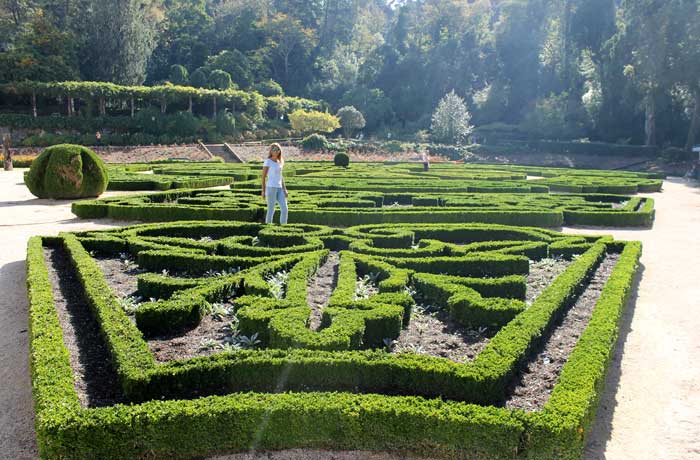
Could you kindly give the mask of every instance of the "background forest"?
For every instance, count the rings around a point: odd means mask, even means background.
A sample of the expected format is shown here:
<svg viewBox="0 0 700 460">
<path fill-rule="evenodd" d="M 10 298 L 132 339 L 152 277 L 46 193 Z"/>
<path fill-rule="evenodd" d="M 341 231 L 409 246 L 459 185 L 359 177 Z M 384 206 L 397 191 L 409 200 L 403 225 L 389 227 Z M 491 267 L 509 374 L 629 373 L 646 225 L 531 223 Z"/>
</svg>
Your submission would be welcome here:
<svg viewBox="0 0 700 460">
<path fill-rule="evenodd" d="M 697 129 L 700 88 L 700 17 L 697 0 L 428 0 L 416 1 L 362 0 L 0 0 L 0 83 L 27 80 L 42 81 L 91 80 L 130 85 L 171 83 L 207 88 L 257 90 L 265 96 L 283 94 L 325 100 L 334 114 L 342 106 L 354 106 L 365 116 L 365 131 L 383 138 L 414 135 L 430 128 L 432 113 L 440 100 L 453 90 L 466 101 L 473 125 L 492 128 L 516 137 L 571 140 L 584 138 L 621 143 L 691 146 Z"/>
</svg>

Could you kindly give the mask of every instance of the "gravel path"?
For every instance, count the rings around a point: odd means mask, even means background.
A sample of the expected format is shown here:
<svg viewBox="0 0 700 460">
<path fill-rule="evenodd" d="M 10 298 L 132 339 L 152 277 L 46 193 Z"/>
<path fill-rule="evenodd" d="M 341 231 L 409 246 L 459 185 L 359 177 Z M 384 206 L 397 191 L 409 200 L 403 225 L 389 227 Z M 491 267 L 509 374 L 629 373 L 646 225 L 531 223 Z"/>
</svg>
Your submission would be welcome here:
<svg viewBox="0 0 700 460">
<path fill-rule="evenodd" d="M 698 266 L 700 259 L 700 189 L 690 187 L 681 180 L 666 181 L 664 193 L 652 195 L 657 201 L 657 220 L 652 230 L 564 229 L 571 233 L 606 233 L 621 239 L 635 239 L 644 241 L 643 270 L 637 294 L 636 305 L 626 315 L 598 415 L 586 451 L 586 460 L 609 459 L 700 459 L 700 313 L 700 284 Z M 69 202 L 33 199 L 22 183 L 22 169 L 7 173 L 0 171 L 1 221 L 3 244 L 0 253 L 0 344 L 0 427 L 0 459 L 37 459 L 28 365 L 27 309 L 25 281 L 26 242 L 30 236 L 86 229 L 107 228 L 126 224 L 107 220 L 80 221 L 71 214 Z M 297 457 L 292 450 L 287 458 L 304 458 L 304 451 Z"/>
<path fill-rule="evenodd" d="M 648 195 L 656 200 L 656 220 L 652 230 L 591 229 L 587 228 L 564 229 L 566 233 L 591 234 L 611 234 L 617 239 L 643 241 L 642 271 L 635 302 L 624 316 L 617 347 L 610 366 L 605 390 L 584 456 L 586 460 L 652 459 L 683 460 L 700 459 L 700 332 L 700 216 L 700 188 L 693 187 L 683 180 L 674 178 L 664 182 L 664 193 Z"/>
<path fill-rule="evenodd" d="M 0 230 L 2 237 L 2 249 L 0 253 L 0 339 L 0 416 L 0 459 L 35 460 L 37 456 L 28 356 L 28 323 L 26 281 L 26 247 L 29 237 L 35 235 L 54 235 L 60 232 L 104 228 L 125 225 L 125 223 L 107 220 L 81 221 L 70 213 L 70 201 L 39 200 L 32 196 L 23 184 L 23 168 L 10 172 L 0 171 L 0 216 Z"/>
</svg>

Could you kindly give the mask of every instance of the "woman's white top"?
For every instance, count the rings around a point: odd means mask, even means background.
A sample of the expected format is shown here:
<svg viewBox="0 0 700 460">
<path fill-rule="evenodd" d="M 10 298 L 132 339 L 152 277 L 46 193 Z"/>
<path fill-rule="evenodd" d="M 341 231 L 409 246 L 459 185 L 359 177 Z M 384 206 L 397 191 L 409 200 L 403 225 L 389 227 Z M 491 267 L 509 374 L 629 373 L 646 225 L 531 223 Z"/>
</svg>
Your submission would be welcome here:
<svg viewBox="0 0 700 460">
<path fill-rule="evenodd" d="M 269 167 L 267 178 L 266 187 L 273 187 L 282 188 L 282 169 L 283 165 L 269 158 L 265 160 L 263 167 Z"/>
</svg>

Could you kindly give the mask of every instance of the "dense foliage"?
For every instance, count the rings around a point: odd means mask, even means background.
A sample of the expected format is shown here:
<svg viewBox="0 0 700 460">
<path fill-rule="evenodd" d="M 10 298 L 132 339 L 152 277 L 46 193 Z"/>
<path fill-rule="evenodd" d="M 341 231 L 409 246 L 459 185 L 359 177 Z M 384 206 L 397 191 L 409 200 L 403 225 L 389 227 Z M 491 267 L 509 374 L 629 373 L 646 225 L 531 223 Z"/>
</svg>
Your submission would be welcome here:
<svg viewBox="0 0 700 460">
<path fill-rule="evenodd" d="M 32 381 L 38 443 L 42 459 L 80 459 L 185 458 L 255 449 L 308 448 L 373 451 L 399 450 L 437 458 L 525 459 L 530 458 L 579 458 L 594 416 L 640 256 L 640 243 L 613 241 L 611 237 L 566 235 L 548 230 L 480 224 L 380 225 L 342 229 L 312 225 L 271 227 L 249 222 L 212 221 L 146 225 L 30 239 L 27 258 Z M 97 338 L 113 364 L 108 371 L 124 405 L 101 399 L 100 407 L 81 405 L 54 300 L 46 251 L 63 250 L 72 272 L 58 272 L 59 280 L 72 275 L 102 333 Z M 587 326 L 541 410 L 526 411 L 503 408 L 511 381 L 527 367 L 528 355 L 539 348 L 579 296 L 604 258 L 616 253 L 620 255 Z M 495 333 L 474 359 L 461 362 L 409 351 L 389 353 L 384 344 L 414 319 L 411 285 L 459 323 L 486 324 Z M 233 308 L 222 313 L 239 342 L 218 347 L 209 354 L 159 362 L 147 340 L 155 333 L 179 334 L 177 325 L 197 326 L 210 318 L 219 302 L 230 302 Z M 312 330 L 305 326 L 311 310 L 306 304 L 307 283 L 331 251 L 341 251 L 337 285 L 322 316 L 324 329 Z M 149 300 L 128 311 L 106 280 L 93 254 L 108 258 L 133 257 L 139 267 L 138 293 Z M 523 298 L 530 261 L 562 254 L 575 260 L 526 309 Z M 378 292 L 367 299 L 354 299 L 358 278 L 377 272 Z M 288 274 L 283 295 L 275 295 L 269 276 L 282 270 Z M 220 272 L 234 263 L 241 271 Z M 189 277 L 179 276 L 186 267 Z"/>
<path fill-rule="evenodd" d="M 350 163 L 350 161 L 349 156 L 345 153 L 340 152 L 340 153 L 335 154 L 334 159 L 334 164 L 335 166 L 348 167 Z"/>
<path fill-rule="evenodd" d="M 30 169 L 26 176 L 25 181 L 31 193 L 40 198 L 66 199 L 90 197 L 96 197 L 103 193 L 107 187 L 108 179 L 104 162 L 91 150 L 79 145 L 59 144 L 48 148 L 33 161 Z"/>
<path fill-rule="evenodd" d="M 654 218 L 654 199 L 630 196 L 639 192 L 659 192 L 663 181 L 641 173 L 527 167 L 435 164 L 428 173 L 414 163 L 383 164 L 350 162 L 346 154 L 338 153 L 333 163 L 289 162 L 285 168 L 285 182 L 290 192 L 290 221 L 328 225 L 352 225 L 389 222 L 480 222 L 551 227 L 567 224 L 622 226 L 651 226 Z M 84 218 L 112 217 L 118 219 L 146 221 L 196 219 L 261 220 L 266 205 L 259 195 L 261 168 L 259 164 L 191 163 L 174 162 L 162 164 L 137 164 L 110 168 L 116 182 L 110 188 L 125 190 L 161 190 L 233 183 L 229 191 L 174 191 L 163 194 L 115 197 L 73 204 L 73 213 Z M 529 181 L 526 175 L 543 177 Z M 151 169 L 155 174 L 139 174 Z"/>
<path fill-rule="evenodd" d="M 225 2 L 210 0 L 135 1 L 129 0 L 19 0 L 0 3 L 0 82 L 24 80 L 100 80 L 130 85 L 171 83 L 206 88 L 256 89 L 266 95 L 288 94 L 326 100 L 334 114 L 342 106 L 353 106 L 365 116 L 367 131 L 381 135 L 410 135 L 430 128 L 431 116 L 440 99 L 453 90 L 466 101 L 476 126 L 500 123 L 513 127 L 509 135 L 558 139 L 587 138 L 609 142 L 692 145 L 700 118 L 700 81 L 698 77 L 700 18 L 697 2 L 685 0 L 590 0 L 585 2 L 532 0 L 490 1 L 437 0 L 396 2 L 385 0 L 333 0 L 306 2 L 283 0 L 252 0 Z"/>
</svg>

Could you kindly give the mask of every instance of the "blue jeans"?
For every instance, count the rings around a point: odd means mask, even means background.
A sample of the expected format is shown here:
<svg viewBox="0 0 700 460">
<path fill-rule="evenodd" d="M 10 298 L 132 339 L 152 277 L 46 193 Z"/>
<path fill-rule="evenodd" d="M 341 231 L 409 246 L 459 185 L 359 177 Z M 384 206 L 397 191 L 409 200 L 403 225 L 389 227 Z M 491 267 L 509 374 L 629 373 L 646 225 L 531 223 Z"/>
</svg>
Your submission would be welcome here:
<svg viewBox="0 0 700 460">
<path fill-rule="evenodd" d="M 266 187 L 267 213 L 265 223 L 272 223 L 275 210 L 275 202 L 279 203 L 281 213 L 280 216 L 280 224 L 287 224 L 288 216 L 287 200 L 283 188 L 277 187 Z"/>
</svg>

